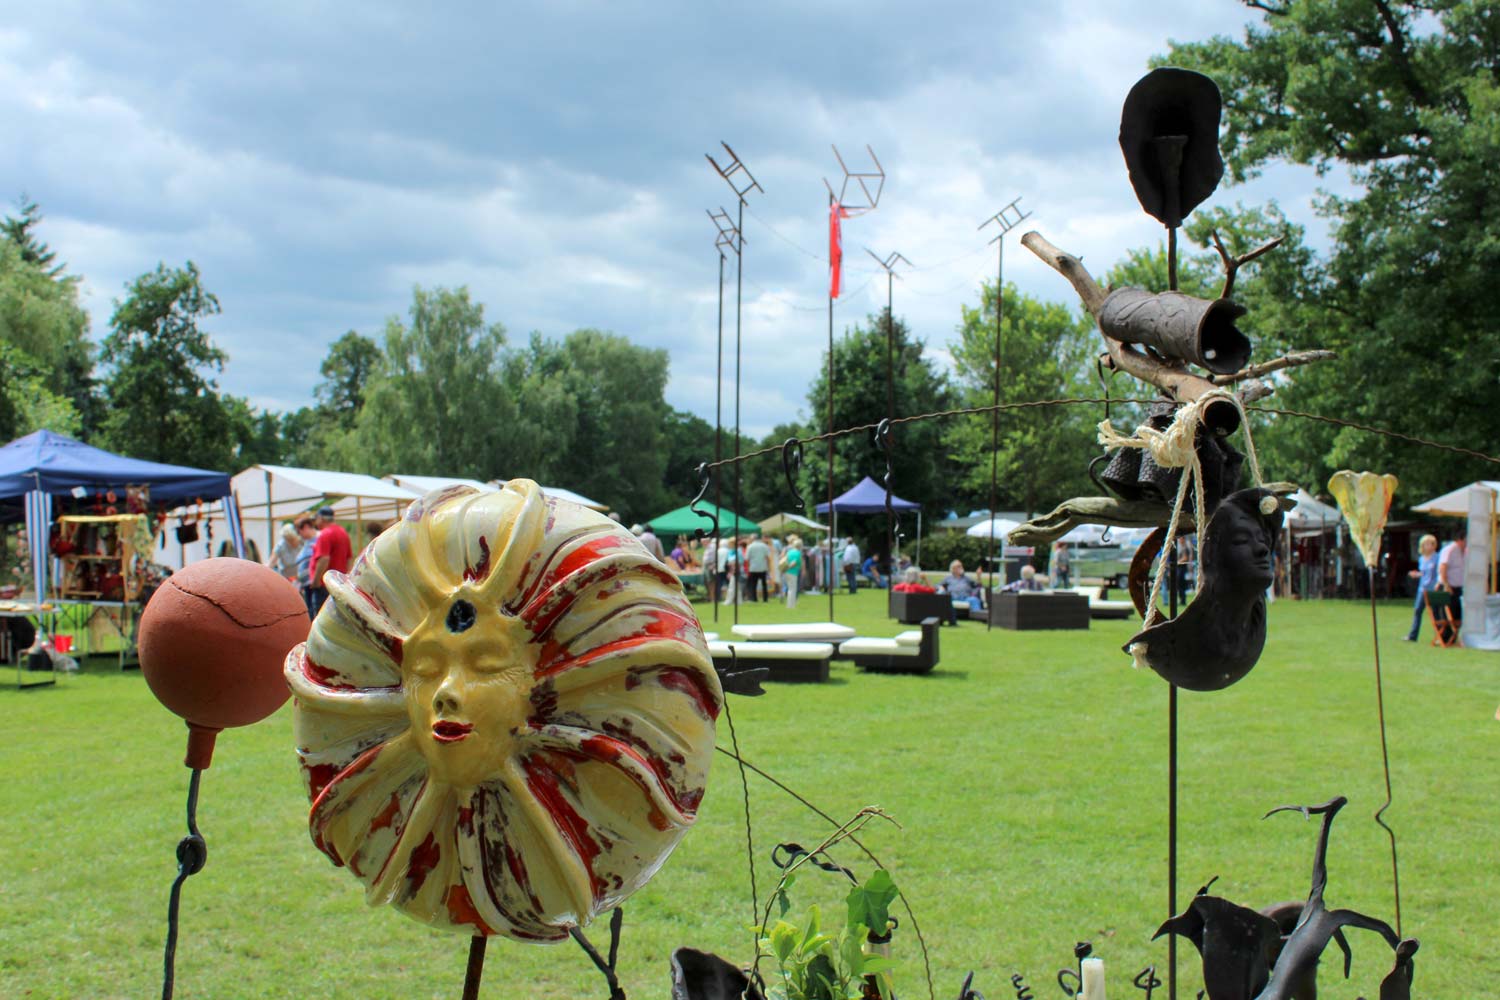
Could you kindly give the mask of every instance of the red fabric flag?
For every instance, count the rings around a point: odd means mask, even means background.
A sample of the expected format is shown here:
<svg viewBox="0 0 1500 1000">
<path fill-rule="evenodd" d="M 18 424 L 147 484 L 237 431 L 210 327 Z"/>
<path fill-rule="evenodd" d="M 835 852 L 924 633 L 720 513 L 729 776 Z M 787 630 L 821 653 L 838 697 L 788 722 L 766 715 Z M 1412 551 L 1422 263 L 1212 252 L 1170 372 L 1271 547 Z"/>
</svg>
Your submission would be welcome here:
<svg viewBox="0 0 1500 1000">
<path fill-rule="evenodd" d="M 839 204 L 835 203 L 830 205 L 829 257 L 830 267 L 830 298 L 836 299 L 840 296 L 842 255 L 841 218 L 848 218 L 849 212 Z"/>
</svg>

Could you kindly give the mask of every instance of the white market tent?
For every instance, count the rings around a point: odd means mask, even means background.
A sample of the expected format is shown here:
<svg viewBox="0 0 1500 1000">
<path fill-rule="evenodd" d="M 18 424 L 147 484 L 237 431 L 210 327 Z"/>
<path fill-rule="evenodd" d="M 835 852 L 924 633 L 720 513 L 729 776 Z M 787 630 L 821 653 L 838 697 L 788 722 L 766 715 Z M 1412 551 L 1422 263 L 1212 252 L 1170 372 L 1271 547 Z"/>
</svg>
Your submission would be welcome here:
<svg viewBox="0 0 1500 1000">
<path fill-rule="evenodd" d="M 1413 511 L 1440 516 L 1463 517 L 1467 519 L 1470 515 L 1470 490 L 1475 487 L 1482 487 L 1496 493 L 1500 493 L 1500 481 L 1478 481 L 1461 487 L 1413 507 Z"/>
<path fill-rule="evenodd" d="M 1008 534 L 1020 526 L 1020 522 L 1000 517 L 995 517 L 982 520 L 970 526 L 965 532 L 968 537 L 989 538 L 992 530 L 991 526 L 993 522 L 993 536 L 997 539 L 1005 539 Z"/>
<path fill-rule="evenodd" d="M 608 505 L 586 497 L 565 488 L 541 485 L 541 489 L 544 495 L 561 500 L 569 501 L 600 512 L 606 512 L 610 509 Z M 507 480 L 491 480 L 495 487 L 502 487 Z"/>
<path fill-rule="evenodd" d="M 382 478 L 419 495 L 436 490 L 458 485 L 468 486 L 483 492 L 495 491 L 497 487 L 492 484 L 472 479 L 398 474 L 388 474 Z"/>
<path fill-rule="evenodd" d="M 1319 501 L 1304 489 L 1299 488 L 1291 497 L 1295 506 L 1285 514 L 1285 523 L 1295 536 L 1313 535 L 1337 528 L 1345 523 L 1344 517 L 1337 507 Z"/>
<path fill-rule="evenodd" d="M 791 528 L 800 527 L 811 531 L 826 532 L 830 530 L 828 526 L 794 513 L 782 512 L 758 522 L 757 527 L 763 532 L 776 532 Z"/>
</svg>

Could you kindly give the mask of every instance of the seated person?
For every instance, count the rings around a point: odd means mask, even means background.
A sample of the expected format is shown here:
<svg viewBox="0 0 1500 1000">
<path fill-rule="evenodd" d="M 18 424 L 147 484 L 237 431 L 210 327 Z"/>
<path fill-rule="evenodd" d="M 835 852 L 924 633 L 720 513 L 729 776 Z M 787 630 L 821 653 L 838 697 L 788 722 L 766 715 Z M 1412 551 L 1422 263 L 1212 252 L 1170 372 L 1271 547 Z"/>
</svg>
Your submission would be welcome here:
<svg viewBox="0 0 1500 1000">
<path fill-rule="evenodd" d="M 670 559 L 677 569 L 682 570 L 688 569 L 691 564 L 691 560 L 688 554 L 682 546 L 680 536 L 678 541 L 669 555 Z"/>
<path fill-rule="evenodd" d="M 1020 578 L 1007 584 L 1001 588 L 1001 592 L 1038 592 L 1047 590 L 1048 578 L 1038 574 L 1033 566 L 1022 566 Z"/>
<path fill-rule="evenodd" d="M 936 593 L 936 589 L 925 582 L 920 571 L 917 567 L 912 566 L 905 570 L 901 582 L 894 585 L 891 591 L 899 593 L 905 592 L 916 593 Z"/>
<path fill-rule="evenodd" d="M 962 561 L 954 560 L 950 565 L 950 575 L 941 582 L 939 590 L 947 594 L 955 602 L 967 602 L 972 610 L 983 610 L 983 602 L 981 592 L 976 583 L 965 575 Z M 956 612 L 950 609 L 951 620 L 950 624 L 956 625 L 957 619 Z"/>
<path fill-rule="evenodd" d="M 887 582 L 880 572 L 879 565 L 874 556 L 870 555 L 866 557 L 861 566 L 861 575 L 866 579 L 870 580 L 873 585 L 878 588 L 884 588 Z"/>
</svg>

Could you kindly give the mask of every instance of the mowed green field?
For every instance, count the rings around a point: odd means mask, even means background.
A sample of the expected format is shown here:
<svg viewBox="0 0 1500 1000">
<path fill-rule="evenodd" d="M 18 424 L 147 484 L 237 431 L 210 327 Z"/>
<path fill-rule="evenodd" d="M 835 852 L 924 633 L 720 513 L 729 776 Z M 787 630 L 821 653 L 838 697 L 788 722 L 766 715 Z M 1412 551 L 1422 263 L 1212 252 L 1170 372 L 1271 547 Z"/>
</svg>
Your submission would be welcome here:
<svg viewBox="0 0 1500 1000">
<path fill-rule="evenodd" d="M 1042 997 L 1077 940 L 1090 939 L 1108 966 L 1112 997 L 1133 996 L 1127 978 L 1167 953 L 1151 936 L 1166 915 L 1167 685 L 1118 651 L 1137 623 L 1097 621 L 1088 632 L 992 633 L 976 622 L 942 630 L 943 664 L 929 677 L 869 676 L 837 663 L 829 685 L 780 687 L 731 705 L 743 754 L 841 819 L 878 804 L 902 826 L 870 825 L 866 837 L 910 899 L 930 949 L 937 997 L 954 997 L 967 970 L 989 997 L 1010 996 L 1009 975 L 1023 971 Z M 140 675 L 100 661 L 51 689 L 0 689 L 5 780 L 0 785 L 0 997 L 151 997 L 158 993 L 165 905 L 182 828 L 184 727 L 153 700 Z M 1370 817 L 1383 797 L 1368 605 L 1276 602 L 1265 654 L 1248 678 L 1226 692 L 1181 695 L 1181 900 L 1216 875 L 1215 892 L 1254 906 L 1306 896 L 1317 823 L 1288 813 L 1261 820 L 1269 807 L 1348 796 L 1330 851 L 1330 904 L 1393 919 L 1387 838 Z M 357 882 L 310 844 L 287 707 L 258 727 L 224 733 L 203 784 L 200 818 L 210 862 L 185 888 L 177 981 L 179 998 L 458 997 L 463 979 L 467 940 L 428 929 L 389 909 L 367 909 Z M 1404 933 L 1421 938 L 1416 994 L 1428 997 L 1484 996 L 1500 974 L 1495 945 L 1500 888 L 1499 655 L 1398 642 L 1410 619 L 1405 604 L 1380 608 L 1395 803 L 1387 815 L 1400 837 Z M 620 973 L 631 998 L 666 998 L 669 952 L 685 944 L 749 961 L 749 887 L 739 774 L 727 758 L 717 757 L 699 822 L 653 881 L 627 902 Z M 497 940 L 490 944 L 484 998 L 603 998 L 603 981 L 574 944 L 539 947 Z M 774 880 L 768 853 L 777 841 L 820 842 L 829 825 L 753 774 L 749 791 L 762 897 Z M 1375 935 L 1353 931 L 1354 979 L 1340 982 L 1334 957 L 1324 963 L 1320 997 L 1374 996 L 1391 954 Z M 907 999 L 928 995 L 914 928 L 904 919 L 894 941 L 898 991 Z M 894 635 L 881 592 L 838 597 L 838 618 L 870 635 Z M 819 900 L 837 912 L 846 889 L 835 876 L 807 873 L 794 890 L 797 907 Z M 807 596 L 796 610 L 744 605 L 745 622 L 827 619 L 827 599 Z M 1197 956 L 1183 944 L 1180 997 L 1196 995 Z M 707 628 L 727 634 L 731 610 L 699 607 Z M 847 846 L 834 855 L 866 876 L 870 865 Z"/>
</svg>

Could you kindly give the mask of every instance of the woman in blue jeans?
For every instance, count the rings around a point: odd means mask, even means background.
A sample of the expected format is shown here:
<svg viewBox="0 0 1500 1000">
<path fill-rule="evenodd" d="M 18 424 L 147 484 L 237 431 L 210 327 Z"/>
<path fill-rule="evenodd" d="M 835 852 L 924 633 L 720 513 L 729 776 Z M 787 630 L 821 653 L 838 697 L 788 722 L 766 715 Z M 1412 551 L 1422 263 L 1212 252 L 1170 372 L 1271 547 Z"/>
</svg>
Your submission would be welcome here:
<svg viewBox="0 0 1500 1000">
<path fill-rule="evenodd" d="M 1426 592 L 1436 587 L 1438 563 L 1437 542 L 1435 536 L 1428 534 L 1422 537 L 1419 543 L 1419 569 L 1410 571 L 1409 575 L 1418 580 L 1412 623 L 1409 633 L 1405 637 L 1406 641 L 1416 641 L 1425 610 L 1425 598 Z"/>
</svg>

